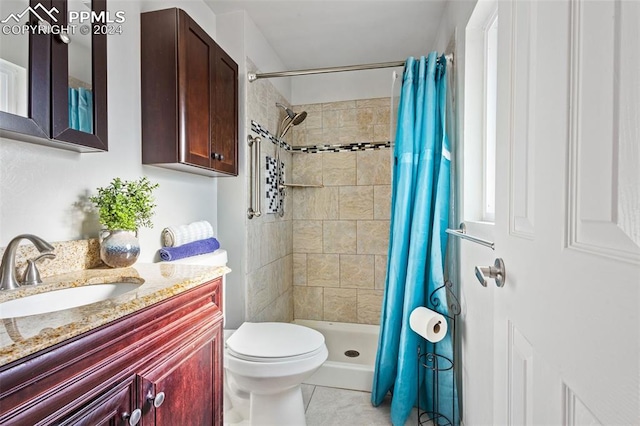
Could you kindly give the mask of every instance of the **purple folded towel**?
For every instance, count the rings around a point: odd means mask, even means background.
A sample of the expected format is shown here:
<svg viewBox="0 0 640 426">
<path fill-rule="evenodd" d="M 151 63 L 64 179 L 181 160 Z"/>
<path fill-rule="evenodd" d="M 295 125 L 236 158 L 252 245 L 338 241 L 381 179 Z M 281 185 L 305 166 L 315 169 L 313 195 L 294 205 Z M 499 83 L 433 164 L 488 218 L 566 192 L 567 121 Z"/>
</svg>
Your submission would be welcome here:
<svg viewBox="0 0 640 426">
<path fill-rule="evenodd" d="M 209 239 L 199 240 L 178 246 L 174 247 L 165 247 L 159 250 L 159 253 L 162 260 L 167 261 L 171 261 L 213 252 L 219 248 L 220 244 L 216 238 L 207 238 Z"/>
</svg>

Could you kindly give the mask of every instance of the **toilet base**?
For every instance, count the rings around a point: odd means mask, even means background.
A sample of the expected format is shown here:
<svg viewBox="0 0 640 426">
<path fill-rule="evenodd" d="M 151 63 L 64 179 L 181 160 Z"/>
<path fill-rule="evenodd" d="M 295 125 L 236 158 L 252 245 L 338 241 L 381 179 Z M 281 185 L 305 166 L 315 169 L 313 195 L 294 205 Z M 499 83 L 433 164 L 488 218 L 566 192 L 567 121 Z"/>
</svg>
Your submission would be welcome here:
<svg viewBox="0 0 640 426">
<path fill-rule="evenodd" d="M 301 387 L 299 385 L 282 392 L 274 394 L 258 394 L 252 393 L 250 397 L 250 421 L 252 426 L 306 426 L 306 422 Z"/>
<path fill-rule="evenodd" d="M 249 405 L 250 397 L 248 393 L 242 391 L 235 386 L 233 379 L 229 373 L 225 370 L 224 377 L 224 426 L 250 426 L 249 419 Z"/>
</svg>

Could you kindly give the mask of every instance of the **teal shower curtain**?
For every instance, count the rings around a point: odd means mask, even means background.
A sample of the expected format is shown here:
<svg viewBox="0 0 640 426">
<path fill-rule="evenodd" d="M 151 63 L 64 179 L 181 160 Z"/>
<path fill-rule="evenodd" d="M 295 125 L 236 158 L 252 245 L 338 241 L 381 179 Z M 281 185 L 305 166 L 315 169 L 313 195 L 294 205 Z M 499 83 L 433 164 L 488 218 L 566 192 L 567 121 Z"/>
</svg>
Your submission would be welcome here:
<svg viewBox="0 0 640 426">
<path fill-rule="evenodd" d="M 417 402 L 418 379 L 417 348 L 421 347 L 421 353 L 434 350 L 434 346 L 411 330 L 409 326 L 409 316 L 416 307 L 423 306 L 430 307 L 429 294 L 444 284 L 444 270 L 449 212 L 450 166 L 450 153 L 445 124 L 446 92 L 446 59 L 433 52 L 426 58 L 408 58 L 405 65 L 394 152 L 394 169 L 392 187 L 391 220 L 385 292 L 382 307 L 379 342 L 372 391 L 372 404 L 380 405 L 388 392 L 392 392 L 391 419 L 394 426 L 403 426 Z M 451 387 L 453 381 L 440 379 L 438 387 L 440 403 L 436 410 L 458 425 L 459 421 L 457 413 L 457 402 L 451 404 L 457 393 Z M 432 377 L 420 372 L 420 407 L 432 409 Z M 438 345 L 437 354 L 453 359 L 453 342 L 448 334 Z M 440 312 L 448 315 L 446 302 L 437 307 Z"/>
<path fill-rule="evenodd" d="M 81 87 L 77 89 L 69 87 L 69 127 L 73 129 L 89 133 L 93 133 L 93 102 L 91 90 L 86 89 Z"/>
</svg>

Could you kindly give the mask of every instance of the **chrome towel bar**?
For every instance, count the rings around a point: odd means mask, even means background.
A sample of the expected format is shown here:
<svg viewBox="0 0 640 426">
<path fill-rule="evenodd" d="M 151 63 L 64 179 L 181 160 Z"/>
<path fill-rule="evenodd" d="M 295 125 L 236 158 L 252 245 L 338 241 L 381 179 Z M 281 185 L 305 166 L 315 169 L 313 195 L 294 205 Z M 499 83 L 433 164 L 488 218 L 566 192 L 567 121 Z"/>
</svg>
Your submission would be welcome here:
<svg viewBox="0 0 640 426">
<path fill-rule="evenodd" d="M 459 229 L 446 229 L 446 233 L 478 244 L 495 250 L 494 246 L 494 242 L 493 242 L 476 237 L 466 234 L 466 227 L 464 223 L 461 223 Z"/>
<path fill-rule="evenodd" d="M 249 219 L 262 216 L 261 215 L 260 164 L 260 152 L 261 138 L 248 135 L 249 157 L 249 207 L 247 213 Z"/>
</svg>

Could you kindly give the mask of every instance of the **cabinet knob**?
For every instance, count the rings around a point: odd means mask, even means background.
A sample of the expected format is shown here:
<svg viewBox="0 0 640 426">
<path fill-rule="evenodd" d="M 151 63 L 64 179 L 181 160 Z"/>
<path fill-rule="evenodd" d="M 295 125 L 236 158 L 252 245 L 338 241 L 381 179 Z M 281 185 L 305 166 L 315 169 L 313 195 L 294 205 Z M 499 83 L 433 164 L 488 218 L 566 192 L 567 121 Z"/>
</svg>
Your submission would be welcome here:
<svg viewBox="0 0 640 426">
<path fill-rule="evenodd" d="M 122 415 L 123 420 L 127 421 L 127 419 L 130 426 L 134 426 L 138 424 L 142 416 L 142 412 L 141 409 L 136 409 L 130 414 L 126 412 Z"/>
<path fill-rule="evenodd" d="M 212 159 L 221 161 L 224 160 L 224 155 L 216 153 L 212 153 L 211 155 Z"/>
<path fill-rule="evenodd" d="M 59 40 L 65 44 L 69 44 L 71 41 L 71 39 L 66 31 L 59 31 L 56 35 Z M 50 23 L 46 21 L 42 20 L 39 20 L 37 24 L 41 27 L 45 28 L 49 31 L 52 31 L 52 27 Z"/>
<path fill-rule="evenodd" d="M 153 407 L 159 408 L 163 403 L 165 399 L 165 394 L 164 392 L 160 392 L 154 396 L 152 392 L 150 391 L 147 395 L 147 400 L 155 406 Z"/>
<path fill-rule="evenodd" d="M 62 42 L 65 44 L 70 44 L 71 40 L 71 39 L 67 33 L 61 31 L 57 36 L 61 42 Z"/>
<path fill-rule="evenodd" d="M 218 160 L 222 161 L 223 159 L 224 161 L 224 155 L 220 154 L 218 154 Z"/>
</svg>

